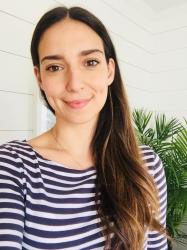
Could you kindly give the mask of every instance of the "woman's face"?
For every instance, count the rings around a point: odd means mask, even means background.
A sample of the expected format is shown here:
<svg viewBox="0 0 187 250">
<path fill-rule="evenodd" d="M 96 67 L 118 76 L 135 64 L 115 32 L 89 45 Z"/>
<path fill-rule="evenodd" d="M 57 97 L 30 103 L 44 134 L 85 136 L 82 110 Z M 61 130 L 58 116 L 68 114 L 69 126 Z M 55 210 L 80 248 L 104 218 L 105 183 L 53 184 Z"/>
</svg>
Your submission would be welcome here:
<svg viewBox="0 0 187 250">
<path fill-rule="evenodd" d="M 91 121 L 96 121 L 100 112 L 104 105 L 107 97 L 108 87 L 112 82 L 114 78 L 115 65 L 113 59 L 109 59 L 109 63 L 106 62 L 102 40 L 91 28 L 84 23 L 67 18 L 55 24 L 45 31 L 40 41 L 38 51 L 39 52 L 40 68 L 36 67 L 34 69 L 40 87 L 45 93 L 49 103 L 54 110 L 57 118 L 61 119 L 64 121 L 74 123 L 83 123 Z"/>
</svg>

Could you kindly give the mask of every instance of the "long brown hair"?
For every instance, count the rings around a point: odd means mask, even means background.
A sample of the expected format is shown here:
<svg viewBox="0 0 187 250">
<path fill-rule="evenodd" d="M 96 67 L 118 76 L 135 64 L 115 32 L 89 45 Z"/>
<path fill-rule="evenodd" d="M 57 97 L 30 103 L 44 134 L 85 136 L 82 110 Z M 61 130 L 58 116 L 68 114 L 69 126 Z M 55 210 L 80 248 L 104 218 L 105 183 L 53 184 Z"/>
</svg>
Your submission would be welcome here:
<svg viewBox="0 0 187 250">
<path fill-rule="evenodd" d="M 67 17 L 83 22 L 93 29 L 102 39 L 107 63 L 111 57 L 115 62 L 115 75 L 113 83 L 109 86 L 107 99 L 105 104 L 100 113 L 95 133 L 92 142 L 92 149 L 97 171 L 96 192 L 96 203 L 98 212 L 104 229 L 103 233 L 106 237 L 105 249 L 112 249 L 139 250 L 143 248 L 144 236 L 147 229 L 157 230 L 164 234 L 165 230 L 156 218 L 159 218 L 159 209 L 158 194 L 152 178 L 149 174 L 142 159 L 135 135 L 131 120 L 131 114 L 129 108 L 128 102 L 120 72 L 114 47 L 112 42 L 106 29 L 99 19 L 85 9 L 78 7 L 67 8 L 65 7 L 58 7 L 49 11 L 41 18 L 36 27 L 33 36 L 31 44 L 31 53 L 34 66 L 39 66 L 38 46 L 42 35 L 49 27 Z M 54 113 L 54 111 L 48 102 L 44 92 L 40 90 L 48 108 Z M 110 235 L 113 234 L 112 243 Z"/>
</svg>

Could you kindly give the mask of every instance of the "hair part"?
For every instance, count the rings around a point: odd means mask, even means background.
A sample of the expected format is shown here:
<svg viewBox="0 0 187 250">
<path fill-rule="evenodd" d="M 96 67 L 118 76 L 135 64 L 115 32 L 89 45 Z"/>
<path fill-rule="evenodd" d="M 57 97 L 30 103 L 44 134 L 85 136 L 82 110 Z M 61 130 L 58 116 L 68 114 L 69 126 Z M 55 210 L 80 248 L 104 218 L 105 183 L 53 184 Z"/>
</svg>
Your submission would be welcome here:
<svg viewBox="0 0 187 250">
<path fill-rule="evenodd" d="M 96 190 L 96 205 L 98 213 L 100 216 L 102 225 L 107 229 L 102 231 L 106 238 L 105 249 L 124 249 L 139 250 L 143 248 L 144 235 L 147 228 L 151 228 L 165 234 L 165 230 L 158 220 L 159 216 L 157 212 L 159 209 L 158 194 L 153 180 L 142 161 L 142 157 L 135 136 L 131 120 L 131 114 L 127 98 L 122 80 L 114 46 L 106 29 L 100 20 L 91 13 L 83 8 L 77 7 L 68 8 L 64 7 L 57 7 L 45 13 L 36 26 L 31 43 L 31 52 L 33 65 L 39 67 L 39 59 L 38 48 L 42 36 L 47 29 L 56 23 L 67 18 L 79 21 L 86 24 L 99 35 L 102 40 L 107 63 L 111 57 L 115 63 L 115 76 L 113 82 L 108 88 L 108 94 L 106 102 L 100 113 L 95 133 L 92 142 L 92 151 L 94 158 L 97 171 Z M 41 94 L 45 101 L 48 108 L 54 113 L 53 109 L 48 102 L 44 92 L 41 89 Z M 115 234 L 111 240 L 110 234 Z M 100 205 L 97 201 L 100 200 Z"/>
</svg>

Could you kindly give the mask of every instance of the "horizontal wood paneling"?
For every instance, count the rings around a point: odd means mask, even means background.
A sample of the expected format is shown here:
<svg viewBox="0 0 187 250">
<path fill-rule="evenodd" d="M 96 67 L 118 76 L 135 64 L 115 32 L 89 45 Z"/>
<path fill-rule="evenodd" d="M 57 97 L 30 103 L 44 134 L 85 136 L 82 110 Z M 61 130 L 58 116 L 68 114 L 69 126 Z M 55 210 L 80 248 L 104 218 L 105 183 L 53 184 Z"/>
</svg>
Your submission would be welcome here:
<svg viewBox="0 0 187 250">
<path fill-rule="evenodd" d="M 31 59 L 24 58 L 19 56 L 16 56 L 7 52 L 1 52 L 0 50 L 0 62 L 1 66 L 0 87 L 0 91 L 4 91 L 17 92 L 28 94 L 33 94 L 33 84 L 35 81 L 34 77 L 33 66 L 31 62 Z"/>
<path fill-rule="evenodd" d="M 0 120 L 0 130 L 33 130 L 33 106 L 34 108 L 33 100 L 33 96 L 31 95 L 19 94 L 4 92 L 0 92 L 0 115 L 1 113 Z"/>
<path fill-rule="evenodd" d="M 0 13 L 0 23 L 1 23 L 0 27 L 1 41 L 0 46 L 0 50 L 22 56 L 28 58 L 30 58 L 30 43 L 32 32 L 34 27 L 33 24 L 27 23 L 21 20 L 1 12 Z M 7 25 L 2 25 L 3 23 Z"/>
<path fill-rule="evenodd" d="M 45 12 L 51 8 L 55 7 L 58 5 L 60 5 L 54 0 L 31 0 L 33 1 L 27 0 L 13 0 L 15 1 L 9 0 L 1 0 L 0 6 L 0 10 L 12 15 L 21 20 L 24 22 L 29 22 L 35 24 L 44 12 Z"/>
</svg>

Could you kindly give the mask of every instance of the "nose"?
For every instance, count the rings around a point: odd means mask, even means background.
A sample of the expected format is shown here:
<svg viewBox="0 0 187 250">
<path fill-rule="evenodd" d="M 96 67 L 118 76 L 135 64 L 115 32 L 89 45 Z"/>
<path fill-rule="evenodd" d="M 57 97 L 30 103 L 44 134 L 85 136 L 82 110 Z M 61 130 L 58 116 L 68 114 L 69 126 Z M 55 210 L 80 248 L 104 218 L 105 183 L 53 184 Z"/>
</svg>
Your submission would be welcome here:
<svg viewBox="0 0 187 250">
<path fill-rule="evenodd" d="M 78 92 L 82 89 L 84 89 L 83 76 L 83 75 L 80 69 L 71 67 L 71 68 L 68 69 L 67 76 L 67 81 L 66 88 L 68 92 Z"/>
</svg>

